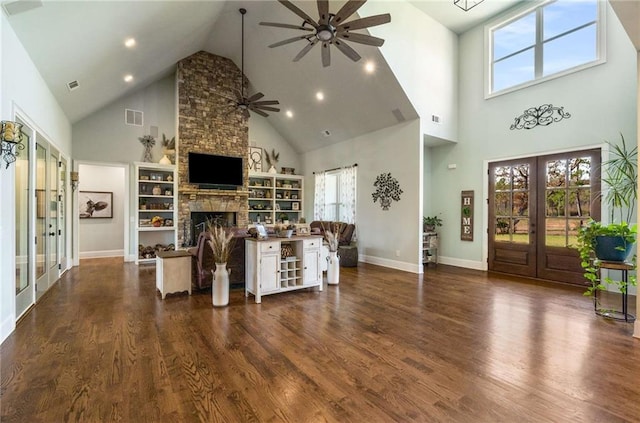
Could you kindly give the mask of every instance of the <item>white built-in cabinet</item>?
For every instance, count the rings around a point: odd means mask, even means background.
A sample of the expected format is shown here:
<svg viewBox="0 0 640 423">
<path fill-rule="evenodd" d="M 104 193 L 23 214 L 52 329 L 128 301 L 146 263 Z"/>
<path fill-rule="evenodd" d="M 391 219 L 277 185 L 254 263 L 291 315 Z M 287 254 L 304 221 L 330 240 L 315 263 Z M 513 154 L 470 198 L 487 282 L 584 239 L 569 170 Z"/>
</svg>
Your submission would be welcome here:
<svg viewBox="0 0 640 423">
<path fill-rule="evenodd" d="M 305 236 L 303 237 L 281 238 L 271 238 L 264 240 L 258 240 L 251 238 L 245 239 L 245 295 L 254 294 L 256 303 L 260 303 L 262 295 L 267 295 L 318 286 L 322 292 L 322 276 L 320 264 L 320 248 L 322 244 L 322 236 Z M 289 244 L 292 255 L 283 256 L 282 249 L 285 244 Z"/>
<path fill-rule="evenodd" d="M 249 174 L 249 220 L 250 224 L 258 223 L 273 224 L 283 220 L 287 220 L 292 223 L 297 223 L 302 216 L 303 192 L 303 176 L 299 175 L 287 175 L 283 174 L 259 173 L 253 172 Z"/>
<path fill-rule="evenodd" d="M 135 243 L 137 247 L 136 264 L 157 262 L 155 252 L 159 249 L 174 249 L 177 242 L 177 175 L 175 165 L 165 165 L 142 162 L 135 162 L 133 166 L 134 170 L 133 174 L 135 198 L 133 202 L 135 221 Z"/>
</svg>

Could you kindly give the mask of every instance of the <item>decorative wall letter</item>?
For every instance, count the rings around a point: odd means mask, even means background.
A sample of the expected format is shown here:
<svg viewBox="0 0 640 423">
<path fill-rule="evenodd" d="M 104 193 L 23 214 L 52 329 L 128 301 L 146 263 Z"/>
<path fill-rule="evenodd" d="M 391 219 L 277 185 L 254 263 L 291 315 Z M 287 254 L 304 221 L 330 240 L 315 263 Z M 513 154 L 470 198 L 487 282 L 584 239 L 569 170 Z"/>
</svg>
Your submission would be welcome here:
<svg viewBox="0 0 640 423">
<path fill-rule="evenodd" d="M 461 191 L 461 240 L 468 241 L 473 241 L 473 225 L 474 203 L 474 193 L 473 189 L 468 191 Z"/>
</svg>

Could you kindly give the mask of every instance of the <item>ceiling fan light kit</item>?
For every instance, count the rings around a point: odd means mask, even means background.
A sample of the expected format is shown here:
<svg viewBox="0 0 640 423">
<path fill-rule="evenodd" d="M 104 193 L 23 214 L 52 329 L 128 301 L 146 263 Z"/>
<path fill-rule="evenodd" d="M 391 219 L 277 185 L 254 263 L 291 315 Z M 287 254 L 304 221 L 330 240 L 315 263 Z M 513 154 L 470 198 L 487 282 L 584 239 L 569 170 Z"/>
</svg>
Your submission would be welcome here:
<svg viewBox="0 0 640 423">
<path fill-rule="evenodd" d="M 465 11 L 469 11 L 470 9 L 483 2 L 485 0 L 453 0 L 454 5 L 458 6 L 460 8 Z"/>
<path fill-rule="evenodd" d="M 382 14 L 353 20 L 349 22 L 344 21 L 351 17 L 367 0 L 348 0 L 336 14 L 330 13 L 328 0 L 317 0 L 318 14 L 320 18 L 316 21 L 288 0 L 277 0 L 284 6 L 303 20 L 301 25 L 266 22 L 260 22 L 260 25 L 308 31 L 313 33 L 294 37 L 269 45 L 272 48 L 302 40 L 306 40 L 308 44 L 294 57 L 293 61 L 297 62 L 305 55 L 319 42 L 322 46 L 321 53 L 322 63 L 324 67 L 330 66 L 330 46 L 333 45 L 352 61 L 356 62 L 362 58 L 354 49 L 347 44 L 345 40 L 357 43 L 379 47 L 383 45 L 384 39 L 360 33 L 353 33 L 349 31 L 363 29 L 391 22 L 390 14 Z"/>
</svg>

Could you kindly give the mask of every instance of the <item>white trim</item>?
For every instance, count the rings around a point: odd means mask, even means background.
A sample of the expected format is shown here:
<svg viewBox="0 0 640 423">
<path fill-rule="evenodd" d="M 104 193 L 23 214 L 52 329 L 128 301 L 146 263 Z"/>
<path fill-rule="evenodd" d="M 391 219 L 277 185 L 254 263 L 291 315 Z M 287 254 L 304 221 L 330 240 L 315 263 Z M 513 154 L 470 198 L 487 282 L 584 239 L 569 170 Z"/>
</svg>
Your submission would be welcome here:
<svg viewBox="0 0 640 423">
<path fill-rule="evenodd" d="M 94 251 L 90 251 L 80 252 L 80 259 L 89 258 L 94 258 L 113 257 L 117 257 L 124 256 L 124 250 L 120 249 L 121 250 L 110 250 Z"/>
<path fill-rule="evenodd" d="M 405 271 L 417 274 L 421 273 L 422 264 L 418 265 L 413 263 L 409 263 L 372 256 L 364 255 L 360 254 L 359 257 L 359 261 L 371 264 L 379 265 L 385 267 Z"/>
<path fill-rule="evenodd" d="M 606 63 L 606 22 L 607 18 L 606 7 L 607 2 L 604 0 L 597 0 L 598 13 L 596 26 L 597 30 L 596 35 L 596 60 L 586 63 L 543 77 L 534 79 L 529 81 L 494 92 L 492 92 L 492 75 L 493 52 L 492 33 L 493 31 L 514 21 L 540 7 L 541 7 L 558 0 L 538 0 L 531 2 L 526 2 L 526 6 L 506 13 L 493 20 L 484 26 L 484 61 L 483 65 L 484 77 L 484 96 L 485 100 L 532 86 L 558 78 L 596 66 Z"/>
<path fill-rule="evenodd" d="M 6 317 L 0 324 L 0 344 L 5 341 L 8 337 L 14 331 L 15 327 L 15 321 L 13 314 Z"/>
<path fill-rule="evenodd" d="M 465 268 L 483 271 L 487 271 L 487 262 L 472 260 L 461 259 L 453 257 L 438 256 L 438 263 L 441 264 L 448 265 Z"/>
</svg>

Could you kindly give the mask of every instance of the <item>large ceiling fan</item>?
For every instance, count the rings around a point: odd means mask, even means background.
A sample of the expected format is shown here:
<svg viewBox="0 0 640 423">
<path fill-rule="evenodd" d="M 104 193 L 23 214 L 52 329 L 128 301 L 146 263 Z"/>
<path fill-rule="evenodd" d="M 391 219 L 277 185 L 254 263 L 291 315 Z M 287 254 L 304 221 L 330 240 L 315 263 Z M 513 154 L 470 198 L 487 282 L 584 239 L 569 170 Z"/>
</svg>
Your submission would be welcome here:
<svg viewBox="0 0 640 423">
<path fill-rule="evenodd" d="M 247 12 L 245 8 L 240 8 L 239 11 L 242 16 L 242 33 L 241 56 L 241 86 L 240 90 L 236 90 L 236 99 L 232 100 L 235 102 L 235 107 L 242 111 L 244 118 L 250 118 L 250 111 L 258 114 L 267 118 L 268 114 L 266 111 L 277 112 L 281 110 L 271 106 L 280 104 L 278 100 L 269 100 L 257 101 L 264 97 L 263 93 L 259 92 L 248 97 L 245 95 L 244 76 L 244 16 Z"/>
<path fill-rule="evenodd" d="M 357 19 L 350 22 L 344 22 L 351 17 L 367 0 L 350 0 L 335 14 L 329 12 L 329 5 L 328 0 L 317 0 L 319 19 L 316 21 L 288 0 L 277 0 L 304 21 L 299 25 L 295 25 L 280 23 L 260 22 L 260 25 L 302 30 L 313 33 L 298 36 L 284 40 L 268 46 L 272 48 L 305 39 L 308 43 L 292 61 L 297 62 L 313 48 L 319 42 L 322 46 L 321 54 L 323 67 L 331 65 L 329 45 L 335 45 L 341 52 L 354 61 L 360 60 L 361 56 L 344 41 L 347 41 L 379 47 L 383 45 L 384 39 L 360 33 L 352 33 L 351 31 L 363 29 L 387 23 L 391 20 L 390 14 L 383 14 Z"/>
</svg>

